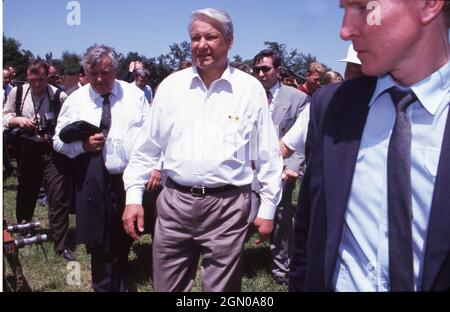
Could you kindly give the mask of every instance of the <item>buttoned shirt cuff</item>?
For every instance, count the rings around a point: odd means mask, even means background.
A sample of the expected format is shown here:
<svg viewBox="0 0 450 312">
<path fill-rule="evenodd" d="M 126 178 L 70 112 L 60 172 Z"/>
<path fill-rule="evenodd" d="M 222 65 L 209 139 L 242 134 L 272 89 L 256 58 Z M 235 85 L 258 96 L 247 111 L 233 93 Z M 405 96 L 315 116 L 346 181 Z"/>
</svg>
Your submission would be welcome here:
<svg viewBox="0 0 450 312">
<path fill-rule="evenodd" d="M 142 205 L 142 199 L 144 191 L 143 189 L 138 188 L 134 187 L 136 188 L 130 188 L 126 193 L 126 205 L 135 204 Z"/>
<path fill-rule="evenodd" d="M 73 145 L 76 156 L 77 155 L 87 152 L 84 148 L 83 146 L 83 142 L 81 141 L 77 141 L 73 143 L 75 145 Z"/>
<path fill-rule="evenodd" d="M 15 115 L 8 114 L 3 117 L 3 125 L 5 129 L 7 129 L 11 128 L 10 123 L 11 119 L 15 117 Z"/>
<path fill-rule="evenodd" d="M 275 215 L 276 210 L 276 206 L 264 204 L 265 203 L 261 203 L 257 216 L 259 218 L 273 220 Z"/>
</svg>

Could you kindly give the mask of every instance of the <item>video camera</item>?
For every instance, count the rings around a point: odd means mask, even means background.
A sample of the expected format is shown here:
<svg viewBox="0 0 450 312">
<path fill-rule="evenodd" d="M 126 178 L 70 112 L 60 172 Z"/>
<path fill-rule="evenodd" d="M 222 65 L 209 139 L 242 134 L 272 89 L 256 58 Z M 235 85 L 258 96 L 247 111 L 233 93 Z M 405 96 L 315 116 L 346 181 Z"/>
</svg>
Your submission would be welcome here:
<svg viewBox="0 0 450 312">
<path fill-rule="evenodd" d="M 8 225 L 7 227 L 7 231 L 11 233 L 16 233 L 25 231 L 38 229 L 41 225 L 42 224 L 38 221 L 34 221 L 34 222 L 25 223 L 12 225 Z"/>
<path fill-rule="evenodd" d="M 27 223 L 15 224 L 11 225 L 7 225 L 4 219 L 4 246 L 5 252 L 12 251 L 16 248 L 21 248 L 28 245 L 37 244 L 41 244 L 49 239 L 46 234 L 39 234 L 35 232 L 40 228 L 41 224 L 39 221 L 34 221 Z M 20 236 L 15 239 L 10 234 L 16 234 L 17 232 Z M 13 243 L 15 248 L 10 245 Z"/>
<path fill-rule="evenodd" d="M 3 245 L 4 255 L 14 275 L 15 279 L 10 287 L 16 291 L 31 291 L 27 281 L 23 273 L 21 264 L 19 258 L 18 249 L 28 245 L 36 244 L 40 245 L 44 254 L 46 261 L 48 261 L 45 249 L 42 243 L 47 240 L 47 235 L 37 233 L 42 224 L 38 221 L 34 221 L 26 223 L 8 225 L 7 221 L 3 218 Z M 13 234 L 16 234 L 18 237 L 14 239 Z"/>
</svg>

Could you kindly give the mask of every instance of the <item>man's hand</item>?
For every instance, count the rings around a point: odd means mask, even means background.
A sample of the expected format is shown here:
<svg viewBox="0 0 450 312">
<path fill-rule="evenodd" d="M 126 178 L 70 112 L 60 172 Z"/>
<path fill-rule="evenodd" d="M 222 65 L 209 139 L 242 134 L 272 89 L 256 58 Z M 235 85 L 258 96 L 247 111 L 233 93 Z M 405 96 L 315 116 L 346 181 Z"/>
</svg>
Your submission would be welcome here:
<svg viewBox="0 0 450 312">
<path fill-rule="evenodd" d="M 141 238 L 137 234 L 135 230 L 135 222 L 137 222 L 137 227 L 140 232 L 144 232 L 144 210 L 142 205 L 134 204 L 126 205 L 122 218 L 123 226 L 125 231 L 129 236 L 135 240 L 139 240 Z"/>
<path fill-rule="evenodd" d="M 33 120 L 26 117 L 15 117 L 11 119 L 10 123 L 12 126 L 16 126 L 28 130 L 32 131 L 35 130 L 36 126 L 34 121 Z"/>
<path fill-rule="evenodd" d="M 255 242 L 256 244 L 260 244 L 270 237 L 271 232 L 272 233 L 274 225 L 274 220 L 264 219 L 257 217 L 254 222 L 254 224 L 257 229 L 259 234 L 259 238 Z"/>
<path fill-rule="evenodd" d="M 134 72 L 135 68 L 135 61 L 131 61 L 129 64 L 129 70 L 130 72 Z"/>
<path fill-rule="evenodd" d="M 161 173 L 159 170 L 155 169 L 154 168 L 151 172 L 150 178 L 146 185 L 146 190 L 149 192 L 160 187 L 161 185 Z"/>
<path fill-rule="evenodd" d="M 100 152 L 102 149 L 105 142 L 105 138 L 103 134 L 104 133 L 96 133 L 84 141 L 83 142 L 83 147 L 86 151 L 94 153 L 96 152 Z"/>
<path fill-rule="evenodd" d="M 295 183 L 297 179 L 299 176 L 299 174 L 293 170 L 286 168 L 283 172 L 282 177 L 284 182 L 291 182 Z"/>
</svg>

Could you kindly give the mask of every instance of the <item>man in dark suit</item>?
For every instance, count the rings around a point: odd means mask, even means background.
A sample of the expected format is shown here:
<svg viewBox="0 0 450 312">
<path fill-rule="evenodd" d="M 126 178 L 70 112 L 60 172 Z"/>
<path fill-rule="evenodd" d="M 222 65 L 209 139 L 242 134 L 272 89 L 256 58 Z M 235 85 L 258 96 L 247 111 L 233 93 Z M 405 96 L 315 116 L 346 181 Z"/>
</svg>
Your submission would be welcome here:
<svg viewBox="0 0 450 312">
<path fill-rule="evenodd" d="M 306 145 L 307 169 L 302 183 L 297 211 L 289 285 L 290 291 L 437 291 L 450 289 L 450 191 L 450 123 L 449 119 L 450 83 L 450 54 L 448 38 L 449 16 L 449 1 L 413 1 L 379 0 L 376 14 L 381 13 L 381 25 L 371 25 L 367 20 L 366 1 L 341 0 L 340 4 L 345 11 L 341 37 L 352 42 L 362 62 L 362 72 L 369 76 L 330 86 L 317 92 L 312 99 L 310 120 Z"/>
<path fill-rule="evenodd" d="M 255 76 L 262 84 L 268 97 L 268 103 L 273 122 L 280 138 L 292 127 L 309 100 L 309 96 L 302 92 L 292 87 L 282 85 L 279 81 L 281 69 L 281 57 L 274 51 L 270 49 L 260 51 L 254 58 L 253 63 L 253 69 Z M 277 208 L 275 217 L 274 230 L 271 235 L 270 248 L 272 263 L 272 275 L 279 284 L 287 284 L 287 276 L 289 269 L 289 257 L 292 234 L 292 193 L 299 175 L 300 167 L 304 160 L 304 155 L 296 153 L 284 160 L 283 176 L 283 192 L 281 201 Z M 259 191 L 260 187 L 256 181 L 252 185 L 252 211 L 251 218 L 256 217 L 260 204 Z M 260 105 L 266 105 L 265 102 Z"/>
</svg>

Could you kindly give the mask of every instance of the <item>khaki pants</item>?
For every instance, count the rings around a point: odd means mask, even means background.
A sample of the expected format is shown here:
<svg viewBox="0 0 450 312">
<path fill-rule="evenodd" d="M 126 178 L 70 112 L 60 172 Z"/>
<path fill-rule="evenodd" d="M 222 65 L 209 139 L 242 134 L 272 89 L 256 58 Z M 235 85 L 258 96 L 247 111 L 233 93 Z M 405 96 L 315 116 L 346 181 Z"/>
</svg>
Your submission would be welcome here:
<svg viewBox="0 0 450 312">
<path fill-rule="evenodd" d="M 245 186 L 231 190 L 203 197 L 194 197 L 192 194 L 176 190 L 169 182 L 157 199 L 157 217 L 153 247 L 153 261 L 154 291 L 190 291 L 193 285 L 200 257 L 202 257 L 201 270 L 202 290 L 210 292 L 240 291 L 243 271 L 242 262 L 242 251 L 248 228 L 248 219 L 250 211 L 251 190 L 250 186 Z"/>
</svg>

